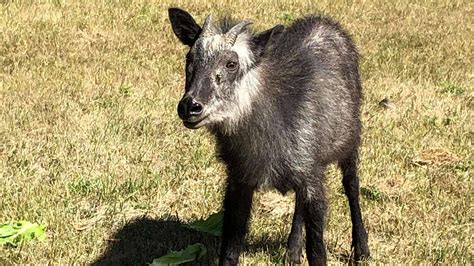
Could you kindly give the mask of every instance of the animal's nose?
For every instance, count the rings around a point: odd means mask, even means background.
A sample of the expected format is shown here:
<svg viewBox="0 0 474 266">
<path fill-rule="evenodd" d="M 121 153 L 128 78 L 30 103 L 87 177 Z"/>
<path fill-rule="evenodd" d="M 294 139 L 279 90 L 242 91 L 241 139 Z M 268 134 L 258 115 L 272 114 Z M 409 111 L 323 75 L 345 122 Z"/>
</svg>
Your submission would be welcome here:
<svg viewBox="0 0 474 266">
<path fill-rule="evenodd" d="M 189 96 L 184 98 L 179 102 L 178 107 L 178 114 L 181 119 L 186 120 L 194 116 L 197 116 L 201 114 L 203 110 L 203 107 L 201 103 L 197 101 L 193 98 Z"/>
</svg>

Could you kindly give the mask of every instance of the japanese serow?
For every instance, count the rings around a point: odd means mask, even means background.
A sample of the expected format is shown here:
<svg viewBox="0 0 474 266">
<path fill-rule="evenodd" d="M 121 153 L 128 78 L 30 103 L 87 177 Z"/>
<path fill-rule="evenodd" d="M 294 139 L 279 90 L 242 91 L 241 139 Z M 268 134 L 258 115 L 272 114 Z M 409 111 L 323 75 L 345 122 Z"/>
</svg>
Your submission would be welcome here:
<svg viewBox="0 0 474 266">
<path fill-rule="evenodd" d="M 358 153 L 361 131 L 360 112 L 361 90 L 358 62 L 358 52 L 350 37 L 338 23 L 327 17 L 309 16 L 297 20 L 287 27 L 279 25 L 257 34 L 251 30 L 247 21 L 235 21 L 226 17 L 214 23 L 210 15 L 200 27 L 190 14 L 178 8 L 170 8 L 169 15 L 173 31 L 180 41 L 189 48 L 186 58 L 186 70 L 185 92 L 176 109 L 186 128 L 194 129 L 205 127 L 215 136 L 219 155 L 226 166 L 228 176 L 223 204 L 224 212 L 223 237 L 218 265 L 236 265 L 243 247 L 252 205 L 253 192 L 263 186 L 274 188 L 284 194 L 290 190 L 295 191 L 296 197 L 295 209 L 285 257 L 288 263 L 301 264 L 303 241 L 302 229 L 306 230 L 306 254 L 309 265 L 325 265 L 327 258 L 323 236 L 326 208 L 325 185 L 325 170 L 328 164 L 337 162 L 342 172 L 342 183 L 349 202 L 352 224 L 352 245 L 355 261 L 369 257 L 368 238 L 362 219 L 359 203 Z"/>
</svg>

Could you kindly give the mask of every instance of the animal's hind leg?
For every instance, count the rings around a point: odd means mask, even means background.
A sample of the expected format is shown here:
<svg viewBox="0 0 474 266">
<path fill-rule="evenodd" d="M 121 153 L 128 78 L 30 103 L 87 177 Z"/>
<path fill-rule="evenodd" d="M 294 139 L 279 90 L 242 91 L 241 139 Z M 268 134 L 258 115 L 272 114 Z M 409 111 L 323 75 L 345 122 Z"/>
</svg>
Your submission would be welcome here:
<svg viewBox="0 0 474 266">
<path fill-rule="evenodd" d="M 306 236 L 306 251 L 308 263 L 310 266 L 319 265 L 327 265 L 327 258 L 323 235 L 326 209 L 326 205 L 324 183 L 324 172 L 325 168 L 317 166 L 313 171 L 313 176 L 306 179 L 307 184 L 297 192 L 302 199 L 303 203 L 303 216 L 305 224 Z"/>
<path fill-rule="evenodd" d="M 286 263 L 291 264 L 297 264 L 295 265 L 301 264 L 302 251 L 303 245 L 303 238 L 302 232 L 304 224 L 304 218 L 303 216 L 304 208 L 302 199 L 297 195 L 296 197 L 295 208 L 293 218 L 292 226 L 287 245 L 287 249 L 285 257 Z"/>
<path fill-rule="evenodd" d="M 349 203 L 352 223 L 352 246 L 354 250 L 354 257 L 356 261 L 359 261 L 369 257 L 368 238 L 366 230 L 363 223 L 359 202 L 359 178 L 357 172 L 358 154 L 357 150 L 354 150 L 349 157 L 339 162 L 342 171 L 343 177 L 342 181 L 347 198 Z"/>
</svg>

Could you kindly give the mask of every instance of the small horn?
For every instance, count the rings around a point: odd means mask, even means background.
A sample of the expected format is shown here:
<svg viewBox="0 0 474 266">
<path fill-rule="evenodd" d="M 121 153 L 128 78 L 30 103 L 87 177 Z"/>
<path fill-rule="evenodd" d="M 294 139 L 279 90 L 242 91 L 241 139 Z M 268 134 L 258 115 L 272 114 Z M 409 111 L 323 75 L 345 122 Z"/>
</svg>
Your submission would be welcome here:
<svg viewBox="0 0 474 266">
<path fill-rule="evenodd" d="M 213 36 L 213 35 L 217 34 L 215 28 L 212 24 L 212 16 L 211 14 L 206 17 L 206 18 L 202 28 L 202 36 L 205 37 Z"/>
<path fill-rule="evenodd" d="M 226 38 L 226 42 L 231 45 L 232 45 L 235 43 L 237 36 L 249 25 L 253 23 L 246 21 L 242 21 L 233 27 L 227 32 L 225 36 Z"/>
</svg>

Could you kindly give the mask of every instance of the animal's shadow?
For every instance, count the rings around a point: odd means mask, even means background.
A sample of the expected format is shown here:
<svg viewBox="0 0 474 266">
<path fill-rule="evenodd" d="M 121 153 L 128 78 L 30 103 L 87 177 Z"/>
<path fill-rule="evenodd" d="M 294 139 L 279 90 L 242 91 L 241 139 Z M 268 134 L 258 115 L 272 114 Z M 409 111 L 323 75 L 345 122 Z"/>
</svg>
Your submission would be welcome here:
<svg viewBox="0 0 474 266">
<path fill-rule="evenodd" d="M 148 217 L 143 217 L 130 221 L 118 230 L 109 238 L 107 247 L 103 254 L 90 265 L 94 266 L 105 265 L 149 265 L 154 259 L 164 255 L 171 250 L 180 250 L 191 244 L 200 243 L 204 244 L 207 249 L 207 254 L 197 261 L 187 264 L 190 265 L 216 265 L 219 251 L 220 238 L 190 229 L 183 223 L 173 218 L 155 220 Z M 281 247 L 285 242 L 281 239 L 276 240 L 270 239 L 261 239 L 246 246 L 245 250 L 253 253 L 258 252 L 266 252 L 273 253 Z M 279 260 L 277 253 L 272 255 L 272 259 Z"/>
<path fill-rule="evenodd" d="M 152 219 L 148 217 L 142 217 L 131 221 L 115 232 L 108 240 L 108 245 L 102 255 L 91 264 L 92 266 L 107 265 L 149 265 L 154 259 L 164 255 L 171 250 L 180 250 L 191 244 L 200 243 L 205 244 L 208 253 L 199 260 L 186 265 L 216 265 L 219 251 L 220 238 L 190 229 L 181 222 L 176 219 L 171 218 L 165 219 Z M 247 244 L 245 250 L 251 253 L 264 252 L 269 254 L 272 264 L 282 264 L 283 260 L 283 254 L 280 254 L 281 248 L 286 245 L 286 239 L 274 239 L 265 237 Z M 338 254 L 338 261 L 345 263 L 350 262 L 347 254 Z"/>
</svg>

